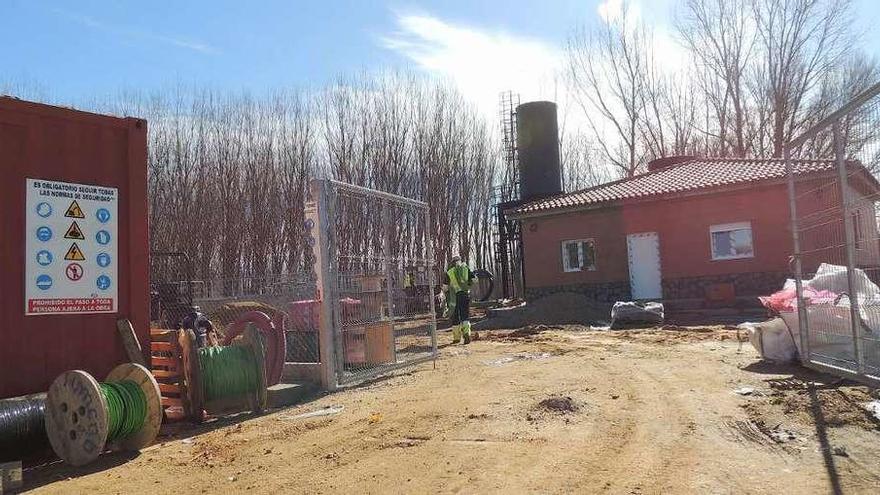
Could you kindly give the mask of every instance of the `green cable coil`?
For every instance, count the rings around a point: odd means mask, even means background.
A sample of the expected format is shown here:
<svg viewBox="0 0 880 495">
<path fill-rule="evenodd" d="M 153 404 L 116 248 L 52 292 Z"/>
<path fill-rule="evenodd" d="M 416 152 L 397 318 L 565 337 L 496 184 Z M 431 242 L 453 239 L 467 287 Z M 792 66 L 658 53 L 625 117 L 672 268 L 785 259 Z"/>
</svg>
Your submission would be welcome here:
<svg viewBox="0 0 880 495">
<path fill-rule="evenodd" d="M 228 397 L 240 396 L 257 390 L 259 379 L 258 363 L 251 349 L 244 346 L 232 345 L 223 347 L 210 347 L 198 349 L 199 362 L 205 397 L 207 401 Z"/>
<path fill-rule="evenodd" d="M 147 407 L 145 394 L 138 384 L 129 380 L 119 382 L 99 383 L 101 392 L 107 402 L 108 424 L 108 430 L 107 441 L 121 440 L 140 431 L 144 424 L 146 415 Z"/>
</svg>

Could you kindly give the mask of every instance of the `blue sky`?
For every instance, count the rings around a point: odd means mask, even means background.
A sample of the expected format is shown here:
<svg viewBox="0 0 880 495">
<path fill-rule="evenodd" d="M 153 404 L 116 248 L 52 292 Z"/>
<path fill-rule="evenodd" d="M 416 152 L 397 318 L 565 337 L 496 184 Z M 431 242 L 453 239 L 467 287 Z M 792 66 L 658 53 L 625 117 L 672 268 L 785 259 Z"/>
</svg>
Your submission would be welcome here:
<svg viewBox="0 0 880 495">
<path fill-rule="evenodd" d="M 573 17 L 585 18 L 595 10 L 578 1 L 557 1 L 549 2 L 464 0 L 411 3 L 349 0 L 331 1 L 234 1 L 220 0 L 174 1 L 81 0 L 77 1 L 0 0 L 0 51 L 0 77 L 38 82 L 56 97 L 66 100 L 127 87 L 154 87 L 178 80 L 234 88 L 260 89 L 293 84 L 320 84 L 340 74 L 381 67 L 412 67 L 411 59 L 385 46 L 384 39 L 400 30 L 399 19 L 405 15 L 425 15 L 456 25 L 496 31 L 507 31 L 519 37 L 534 37 L 549 43 L 561 43 Z"/>
<path fill-rule="evenodd" d="M 600 22 L 600 8 L 608 8 L 620 0 L 530 0 L 363 1 L 201 0 L 181 1 L 87 0 L 0 0 L 0 81 L 36 84 L 53 100 L 72 103 L 129 89 L 152 89 L 180 83 L 256 91 L 285 86 L 318 86 L 341 75 L 380 68 L 409 68 L 450 77 L 461 86 L 466 95 L 490 109 L 502 89 L 520 90 L 525 99 L 536 97 L 553 98 L 557 89 L 552 73 L 558 65 L 565 37 L 579 24 Z M 880 8 L 878 0 L 856 0 L 858 14 L 866 32 L 866 50 L 880 57 Z M 637 0 L 645 19 L 669 34 L 673 0 Z"/>
</svg>

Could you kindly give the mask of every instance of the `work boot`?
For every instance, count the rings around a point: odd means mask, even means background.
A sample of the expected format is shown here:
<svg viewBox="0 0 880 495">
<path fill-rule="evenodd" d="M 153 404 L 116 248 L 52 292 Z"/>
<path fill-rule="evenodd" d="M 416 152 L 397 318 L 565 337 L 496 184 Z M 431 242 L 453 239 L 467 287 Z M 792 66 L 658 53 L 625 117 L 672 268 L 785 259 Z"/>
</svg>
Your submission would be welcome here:
<svg viewBox="0 0 880 495">
<path fill-rule="evenodd" d="M 452 343 L 457 345 L 460 341 L 462 332 L 462 328 L 460 324 L 458 324 L 453 326 L 452 333 L 453 338 Z"/>
</svg>

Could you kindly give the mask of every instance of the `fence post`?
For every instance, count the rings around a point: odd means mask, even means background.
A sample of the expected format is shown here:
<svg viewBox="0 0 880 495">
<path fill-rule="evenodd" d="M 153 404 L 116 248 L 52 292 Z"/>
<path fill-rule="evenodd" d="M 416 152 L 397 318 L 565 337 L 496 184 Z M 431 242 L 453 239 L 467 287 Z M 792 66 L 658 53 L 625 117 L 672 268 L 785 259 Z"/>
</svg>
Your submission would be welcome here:
<svg viewBox="0 0 880 495">
<path fill-rule="evenodd" d="M 424 231 L 426 254 L 426 267 L 428 282 L 428 291 L 430 312 L 432 324 L 431 332 L 432 346 L 432 353 L 436 361 L 437 351 L 437 333 L 435 299 L 434 290 L 435 284 L 434 273 L 433 269 L 436 263 L 433 250 L 432 237 L 430 207 L 425 207 L 425 227 Z"/>
<path fill-rule="evenodd" d="M 383 255 L 385 263 L 384 270 L 385 270 L 387 315 L 389 324 L 391 325 L 392 332 L 389 344 L 390 348 L 389 350 L 394 362 L 397 362 L 396 349 L 396 336 L 394 302 L 394 291 L 395 271 L 393 267 L 395 260 L 392 255 L 391 239 L 392 231 L 392 224 L 396 221 L 392 218 L 391 203 L 383 199 L 380 199 L 382 207 L 381 215 L 383 228 L 381 230 Z"/>
<path fill-rule="evenodd" d="M 786 172 L 788 180 L 788 187 L 791 227 L 792 231 L 794 272 L 796 287 L 799 337 L 801 345 L 800 354 L 801 362 L 806 365 L 810 361 L 809 338 L 809 323 L 803 293 L 803 278 L 800 239 L 797 211 L 796 190 L 793 170 L 790 157 L 790 149 L 784 145 L 783 153 Z"/>
<path fill-rule="evenodd" d="M 332 240 L 334 228 L 329 192 L 329 183 L 325 180 L 311 180 L 309 199 L 305 206 L 306 233 L 312 246 L 316 280 L 317 294 L 319 301 L 319 330 L 320 377 L 322 388 L 334 391 L 337 387 L 337 360 L 335 340 L 335 323 L 333 298 L 337 297 L 332 283 L 334 271 L 331 266 Z"/>
<path fill-rule="evenodd" d="M 861 348 L 861 318 L 859 309 L 858 292 L 854 272 L 856 263 L 854 250 L 855 242 L 851 219 L 851 204 L 845 158 L 845 148 L 840 129 L 840 119 L 833 122 L 833 143 L 836 163 L 838 170 L 841 192 L 842 213 L 845 236 L 845 246 L 847 269 L 847 278 L 849 294 L 851 325 L 855 362 L 858 374 L 864 374 L 864 366 Z"/>
</svg>

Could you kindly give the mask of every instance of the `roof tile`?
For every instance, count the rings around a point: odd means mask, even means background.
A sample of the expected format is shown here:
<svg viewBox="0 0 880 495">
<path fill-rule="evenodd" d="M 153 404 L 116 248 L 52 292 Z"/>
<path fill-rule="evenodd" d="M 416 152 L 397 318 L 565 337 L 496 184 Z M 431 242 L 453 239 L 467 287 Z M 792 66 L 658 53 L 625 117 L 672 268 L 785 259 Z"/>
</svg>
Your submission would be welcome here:
<svg viewBox="0 0 880 495">
<path fill-rule="evenodd" d="M 740 159 L 700 158 L 639 175 L 589 188 L 528 203 L 515 209 L 513 214 L 529 214 L 563 208 L 598 205 L 602 203 L 635 198 L 643 198 L 679 192 L 685 192 L 731 185 L 778 179 L 785 177 L 786 173 L 784 160 L 778 159 Z M 834 160 L 790 160 L 796 175 L 833 170 Z"/>
</svg>

